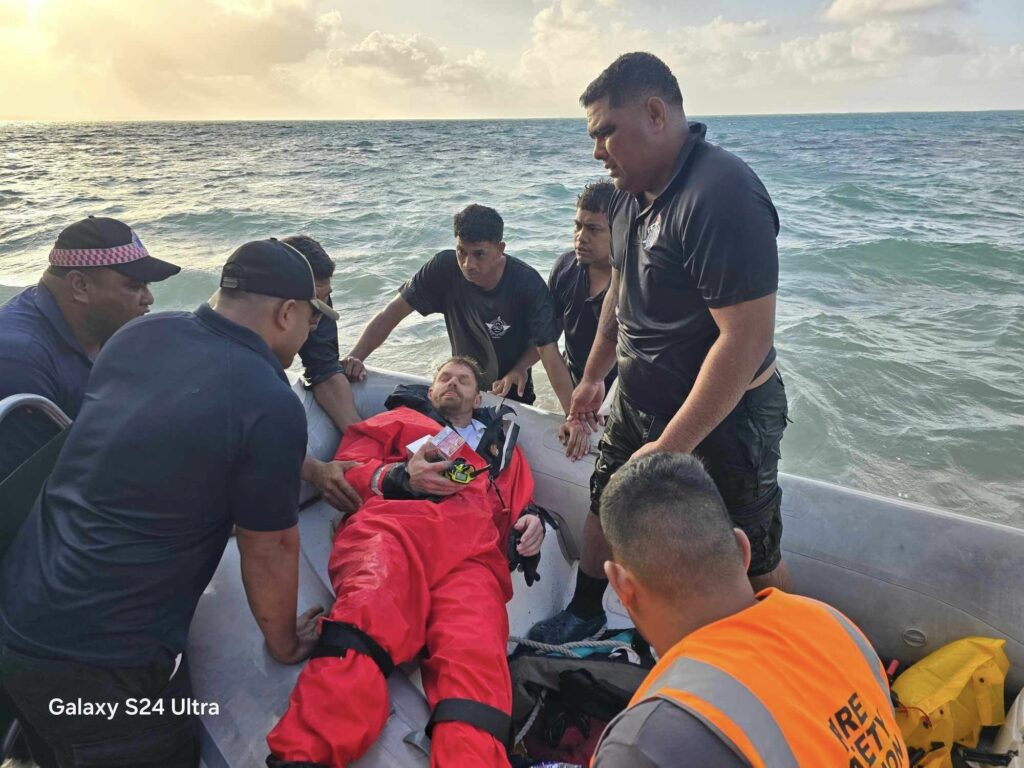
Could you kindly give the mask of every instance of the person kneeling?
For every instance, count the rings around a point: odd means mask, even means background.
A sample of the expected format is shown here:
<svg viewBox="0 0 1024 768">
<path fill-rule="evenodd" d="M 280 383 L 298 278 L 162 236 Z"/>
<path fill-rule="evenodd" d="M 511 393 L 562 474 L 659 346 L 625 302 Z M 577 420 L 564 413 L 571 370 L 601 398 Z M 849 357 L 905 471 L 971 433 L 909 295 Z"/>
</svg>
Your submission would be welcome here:
<svg viewBox="0 0 1024 768">
<path fill-rule="evenodd" d="M 437 370 L 431 387 L 400 386 L 385 404 L 391 409 L 349 427 L 342 440 L 335 459 L 361 462 L 347 471 L 347 479 L 364 504 L 338 527 L 328 568 L 337 599 L 323 623 L 320 644 L 297 681 L 284 716 L 268 736 L 268 766 L 345 766 L 363 754 L 378 737 L 389 715 L 386 680 L 395 665 L 413 659 L 426 647 L 421 667 L 423 686 L 433 713 L 426 732 L 432 737 L 431 765 L 506 766 L 511 724 L 511 687 L 506 655 L 509 622 L 504 604 L 512 597 L 510 566 L 521 566 L 532 585 L 544 532 L 543 513 L 531 504 L 534 480 L 516 441 L 512 408 L 481 409 L 480 368 L 471 358 L 452 357 Z M 445 427 L 449 429 L 440 448 L 430 440 Z M 407 462 L 408 447 L 421 442 Z"/>
<path fill-rule="evenodd" d="M 601 500 L 600 518 L 613 554 L 604 567 L 612 586 L 637 626 L 660 658 L 634 695 L 629 707 L 608 725 L 597 748 L 592 768 L 629 768 L 670 765 L 679 768 L 717 768 L 827 766 L 906 766 L 910 763 L 897 726 L 884 669 L 868 640 L 846 616 L 824 603 L 769 587 L 755 594 L 747 577 L 751 546 L 744 532 L 734 527 L 719 491 L 699 460 L 689 455 L 657 453 L 631 460 L 612 477 Z"/>
</svg>

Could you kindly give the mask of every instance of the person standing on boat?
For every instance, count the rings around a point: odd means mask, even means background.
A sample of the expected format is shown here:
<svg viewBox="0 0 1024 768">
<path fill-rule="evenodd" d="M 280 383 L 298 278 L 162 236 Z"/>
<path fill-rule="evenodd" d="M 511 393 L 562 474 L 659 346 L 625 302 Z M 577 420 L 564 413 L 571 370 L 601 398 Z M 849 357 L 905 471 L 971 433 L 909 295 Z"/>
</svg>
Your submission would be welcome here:
<svg viewBox="0 0 1024 768">
<path fill-rule="evenodd" d="M 579 384 L 597 332 L 598 321 L 611 276 L 610 249 L 610 231 L 607 214 L 609 202 L 614 192 L 614 185 L 608 181 L 600 181 L 586 186 L 577 201 L 574 223 L 574 249 L 562 254 L 554 263 L 548 279 L 548 286 L 554 300 L 556 316 L 565 338 L 563 355 L 574 386 Z M 575 420 L 567 420 L 561 429 L 561 437 L 567 448 L 567 455 L 573 460 L 582 457 L 590 448 L 590 430 Z M 606 389 L 610 389 L 617 373 L 614 368 L 604 379 Z"/>
<path fill-rule="evenodd" d="M 337 322 L 324 314 L 298 353 L 304 367 L 303 373 L 305 386 L 312 391 L 316 401 L 340 431 L 344 433 L 348 426 L 360 420 L 350 385 L 340 361 Z M 302 478 L 316 487 L 326 501 L 340 511 L 350 513 L 358 507 L 361 500 L 344 478 L 344 465 L 335 461 L 322 462 L 307 454 L 303 464 Z M 331 293 L 335 262 L 317 241 L 305 234 L 284 238 L 281 242 L 299 251 L 309 262 L 314 274 L 317 298 L 332 308 Z"/>
<path fill-rule="evenodd" d="M 777 212 L 762 182 L 742 160 L 705 140 L 706 125 L 687 121 L 677 80 L 663 62 L 649 53 L 629 53 L 618 58 L 581 95 L 596 158 L 604 163 L 618 189 L 610 204 L 612 275 L 594 343 L 582 379 L 572 394 L 571 417 L 592 420 L 605 397 L 604 377 L 618 363 L 618 388 L 591 479 L 591 512 L 587 520 L 575 593 L 567 609 L 531 629 L 530 638 L 554 644 L 580 639 L 598 631 L 606 620 L 601 601 L 607 585 L 600 568 L 608 551 L 597 514 L 602 491 L 610 478 L 628 459 L 659 451 L 692 453 L 704 461 L 736 525 L 747 533 L 753 552 L 749 575 L 755 588 L 788 585 L 781 553 L 781 492 L 777 480 L 779 448 L 788 415 L 785 388 L 775 368 L 774 329 L 778 279 Z"/>
<path fill-rule="evenodd" d="M 94 359 L 111 336 L 127 322 L 147 313 L 154 301 L 148 285 L 176 275 L 181 267 L 152 257 L 132 229 L 116 219 L 90 216 L 63 229 L 49 255 L 49 265 L 37 285 L 27 288 L 0 308 L 0 398 L 25 393 L 45 396 L 73 420 L 79 412 Z M 53 432 L 47 424 L 6 424 L 0 439 L 0 481 L 37 450 Z"/>
<path fill-rule="evenodd" d="M 223 270 L 218 294 L 194 312 L 158 313 L 131 323 L 109 340 L 96 360 L 79 414 L 44 489 L 5 557 L 0 588 L 0 681 L 17 708 L 34 757 L 42 766 L 130 765 L 170 768 L 198 765 L 198 723 L 182 705 L 192 699 L 188 673 L 182 657 L 192 616 L 235 527 L 245 591 L 272 658 L 286 664 L 306 659 L 316 641 L 316 608 L 296 619 L 299 544 L 297 502 L 307 438 L 304 411 L 283 373 L 322 313 L 337 319 L 334 310 L 316 298 L 313 273 L 301 254 L 272 239 L 246 243 L 231 255 Z M 67 702 L 105 707 L 68 715 Z"/>
<path fill-rule="evenodd" d="M 472 359 L 454 356 L 439 367 L 430 386 L 400 386 L 384 404 L 389 409 L 349 428 L 338 449 L 337 458 L 361 462 L 347 474 L 365 503 L 341 525 L 334 538 L 328 571 L 337 598 L 323 621 L 321 642 L 295 684 L 286 713 L 267 737 L 272 768 L 341 768 L 360 758 L 376 740 L 389 716 L 387 678 L 395 666 L 411 660 L 426 648 L 421 667 L 424 692 L 433 711 L 429 725 L 431 766 L 508 767 L 506 750 L 511 733 L 511 682 L 507 662 L 508 617 L 505 604 L 512 596 L 510 565 L 521 565 L 531 585 L 545 529 L 531 504 L 534 484 L 530 469 L 515 440 L 518 430 L 511 407 L 481 408 L 482 371 Z M 471 475 L 445 476 L 452 464 L 429 440 L 444 428 L 451 459 L 461 459 L 475 469 Z"/>
<path fill-rule="evenodd" d="M 478 361 L 484 370 L 484 387 L 499 395 L 531 405 L 535 400 L 531 366 L 539 356 L 564 411 L 568 413 L 572 388 L 571 376 L 557 349 L 558 330 L 552 299 L 542 277 L 530 265 L 505 253 L 502 218 L 493 208 L 472 204 L 454 216 L 455 250 L 442 250 L 421 267 L 415 275 L 401 287 L 398 295 L 370 321 L 347 357 L 342 361 L 351 380 L 365 378 L 364 360 L 385 341 L 397 325 L 414 310 L 424 316 L 443 313 L 453 355 L 468 356 Z"/>
<path fill-rule="evenodd" d="M 652 644 L 659 658 L 623 713 L 609 723 L 597 747 L 592 768 L 642 768 L 649 766 L 740 768 L 753 765 L 786 768 L 803 766 L 906 767 L 911 765 L 896 722 L 884 667 L 867 639 L 849 619 L 827 604 L 770 588 L 754 593 L 747 573 L 752 554 L 746 533 L 734 527 L 716 485 L 695 457 L 674 453 L 655 453 L 631 461 L 612 477 L 601 498 L 600 517 L 612 553 L 603 570 L 639 630 Z"/>
</svg>

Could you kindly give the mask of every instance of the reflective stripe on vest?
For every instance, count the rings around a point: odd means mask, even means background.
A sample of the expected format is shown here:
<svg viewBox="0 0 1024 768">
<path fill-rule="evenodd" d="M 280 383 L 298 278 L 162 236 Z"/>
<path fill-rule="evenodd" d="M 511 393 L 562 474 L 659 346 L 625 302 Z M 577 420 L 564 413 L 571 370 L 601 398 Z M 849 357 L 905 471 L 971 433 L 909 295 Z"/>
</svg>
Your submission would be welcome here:
<svg viewBox="0 0 1024 768">
<path fill-rule="evenodd" d="M 668 696 L 660 695 L 660 690 L 668 688 L 687 692 L 709 704 L 734 722 L 746 737 L 765 765 L 774 768 L 799 768 L 798 763 L 776 720 L 769 711 L 747 687 L 731 675 L 709 664 L 682 656 L 669 669 L 650 686 L 653 696 L 684 708 L 742 756 L 747 752 L 734 743 L 734 738 L 726 734 L 698 708 Z"/>
<path fill-rule="evenodd" d="M 764 702 L 771 702 L 770 695 L 761 690 L 762 699 L 744 682 L 742 670 L 727 671 L 722 667 L 731 668 L 727 663 L 716 665 L 699 654 L 687 656 L 684 650 L 650 683 L 645 682 L 633 704 L 656 699 L 676 705 L 697 719 L 717 736 L 734 752 L 757 768 L 800 768 L 796 753 L 804 754 L 804 745 L 789 742 L 777 716 Z M 852 622 L 832 607 L 818 601 L 779 595 L 776 599 L 795 600 L 821 608 L 852 641 L 852 645 L 865 660 L 880 691 L 888 693 L 888 685 L 878 656 L 868 641 Z M 892 705 L 887 695 L 876 699 L 876 706 L 887 706 L 892 713 Z M 847 646 L 845 653 L 852 653 L 853 649 Z"/>
<path fill-rule="evenodd" d="M 838 622 L 851 638 L 867 662 L 881 690 L 889 691 L 888 679 L 883 676 L 881 661 L 874 649 L 860 631 L 841 613 L 830 605 L 816 601 L 819 605 L 827 610 Z"/>
</svg>

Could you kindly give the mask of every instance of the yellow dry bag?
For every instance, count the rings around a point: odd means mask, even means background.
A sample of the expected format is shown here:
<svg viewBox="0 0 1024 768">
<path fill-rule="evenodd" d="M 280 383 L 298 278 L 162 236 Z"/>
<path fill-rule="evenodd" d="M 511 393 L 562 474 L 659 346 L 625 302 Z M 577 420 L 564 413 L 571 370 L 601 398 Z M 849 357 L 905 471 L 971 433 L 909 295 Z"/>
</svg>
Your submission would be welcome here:
<svg viewBox="0 0 1024 768">
<path fill-rule="evenodd" d="M 954 742 L 969 747 L 977 746 L 982 726 L 1002 724 L 1005 718 L 1004 681 L 1009 668 L 1009 661 L 1004 651 L 1005 640 L 980 637 L 969 637 L 946 645 L 914 664 L 896 679 L 891 688 L 899 700 L 896 719 L 908 747 L 923 749 L 927 755 L 914 765 L 924 768 L 952 768 L 951 750 Z M 942 748 L 934 748 L 935 743 L 942 743 Z"/>
</svg>

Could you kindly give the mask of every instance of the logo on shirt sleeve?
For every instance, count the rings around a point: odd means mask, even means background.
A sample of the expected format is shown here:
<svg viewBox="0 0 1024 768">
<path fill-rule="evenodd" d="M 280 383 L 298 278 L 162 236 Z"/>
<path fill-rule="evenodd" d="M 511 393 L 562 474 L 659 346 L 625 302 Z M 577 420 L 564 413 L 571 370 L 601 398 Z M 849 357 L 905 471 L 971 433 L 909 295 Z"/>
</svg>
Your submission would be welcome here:
<svg viewBox="0 0 1024 768">
<path fill-rule="evenodd" d="M 504 321 L 499 315 L 494 321 L 484 323 L 491 338 L 496 339 L 502 338 L 512 326 Z"/>
<path fill-rule="evenodd" d="M 658 213 L 657 215 L 645 231 L 642 243 L 645 250 L 650 250 L 656 242 L 660 234 L 662 223 L 661 213 Z"/>
</svg>

